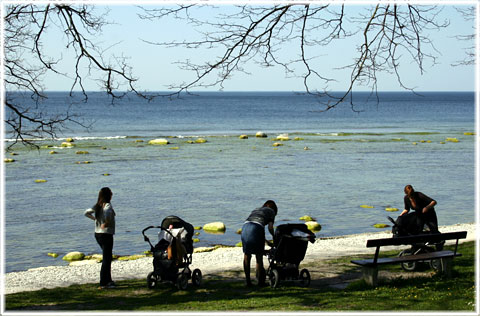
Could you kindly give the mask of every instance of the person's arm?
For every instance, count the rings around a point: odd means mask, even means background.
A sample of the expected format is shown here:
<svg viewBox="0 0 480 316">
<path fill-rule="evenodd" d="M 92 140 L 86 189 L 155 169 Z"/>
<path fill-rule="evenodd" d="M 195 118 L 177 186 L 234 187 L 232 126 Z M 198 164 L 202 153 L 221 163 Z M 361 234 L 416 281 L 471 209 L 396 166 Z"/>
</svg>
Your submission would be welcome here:
<svg viewBox="0 0 480 316">
<path fill-rule="evenodd" d="M 269 222 L 268 225 L 268 229 L 269 231 L 273 238 L 274 235 L 273 223 L 274 224 L 273 222 Z"/>
<path fill-rule="evenodd" d="M 95 219 L 94 215 L 93 215 L 95 211 L 91 208 L 90 208 L 88 209 L 84 212 L 84 214 L 85 216 L 93 220 L 95 220 Z"/>
<path fill-rule="evenodd" d="M 423 208 L 422 213 L 426 213 L 427 212 L 437 204 L 437 202 L 436 201 L 432 199 L 430 203 L 427 206 Z"/>
<path fill-rule="evenodd" d="M 427 212 L 437 204 L 437 202 L 433 199 L 426 195 L 420 192 L 418 192 L 418 198 L 422 201 L 422 205 L 427 205 L 422 209 L 422 213 L 426 213 Z"/>
<path fill-rule="evenodd" d="M 401 216 L 408 213 L 410 209 L 410 205 L 408 199 L 408 198 L 406 195 L 404 198 L 404 209 L 402 213 L 399 215 Z"/>
</svg>

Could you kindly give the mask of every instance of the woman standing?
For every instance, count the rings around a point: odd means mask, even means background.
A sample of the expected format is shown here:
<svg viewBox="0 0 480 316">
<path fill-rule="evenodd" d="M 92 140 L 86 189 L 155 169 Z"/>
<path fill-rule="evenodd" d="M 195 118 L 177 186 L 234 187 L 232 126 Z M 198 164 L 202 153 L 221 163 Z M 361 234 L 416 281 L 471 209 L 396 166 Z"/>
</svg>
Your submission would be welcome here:
<svg viewBox="0 0 480 316">
<path fill-rule="evenodd" d="M 99 192 L 97 203 L 93 207 L 88 209 L 84 212 L 85 216 L 95 221 L 95 237 L 102 250 L 102 264 L 100 274 L 100 286 L 103 288 L 114 288 L 116 284 L 112 281 L 111 274 L 111 268 L 113 245 L 113 236 L 115 232 L 115 213 L 110 203 L 113 194 L 109 187 L 104 187 Z"/>
</svg>

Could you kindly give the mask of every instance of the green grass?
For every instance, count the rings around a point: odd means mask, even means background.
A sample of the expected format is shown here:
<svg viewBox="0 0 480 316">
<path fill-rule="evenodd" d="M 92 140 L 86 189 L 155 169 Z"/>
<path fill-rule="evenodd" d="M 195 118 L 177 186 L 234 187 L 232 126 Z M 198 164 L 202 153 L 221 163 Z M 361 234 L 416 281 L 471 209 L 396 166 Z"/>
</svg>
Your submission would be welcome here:
<svg viewBox="0 0 480 316">
<path fill-rule="evenodd" d="M 77 311 L 99 310 L 106 311 L 116 310 L 123 311 L 290 311 L 451 311 L 475 311 L 475 244 L 470 242 L 459 245 L 459 251 L 463 255 L 454 260 L 453 277 L 447 279 L 440 275 L 435 275 L 418 273 L 418 277 L 404 279 L 400 277 L 382 281 L 377 288 L 368 287 L 362 280 L 353 281 L 344 289 L 335 289 L 314 281 L 309 288 L 303 288 L 294 283 L 284 282 L 277 289 L 252 287 L 245 288 L 241 271 L 233 272 L 228 275 L 208 276 L 200 288 L 194 288 L 190 283 L 187 290 L 179 291 L 169 284 L 163 284 L 152 290 L 147 289 L 146 279 L 119 281 L 117 289 L 99 290 L 96 284 L 76 285 L 64 288 L 49 289 L 5 295 L 6 311 L 66 310 Z M 359 269 L 349 263 L 350 259 L 357 258 L 362 256 L 351 256 L 327 262 L 333 267 L 337 267 L 345 273 L 358 273 Z M 402 270 L 397 266 L 385 266 L 382 270 L 398 272 Z"/>
</svg>

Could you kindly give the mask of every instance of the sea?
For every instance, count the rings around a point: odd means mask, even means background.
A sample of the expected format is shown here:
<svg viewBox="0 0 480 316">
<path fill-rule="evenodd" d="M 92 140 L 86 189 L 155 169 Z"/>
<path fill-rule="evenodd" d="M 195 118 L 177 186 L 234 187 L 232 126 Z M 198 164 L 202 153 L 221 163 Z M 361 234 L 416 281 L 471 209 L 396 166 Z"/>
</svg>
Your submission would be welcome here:
<svg viewBox="0 0 480 316">
<path fill-rule="evenodd" d="M 303 222 L 299 218 L 307 214 L 321 225 L 317 238 L 388 230 L 392 228 L 375 228 L 375 224 L 390 224 L 386 216 L 396 218 L 403 209 L 404 186 L 408 184 L 437 201 L 436 210 L 440 225 L 475 222 L 475 187 L 476 109 L 474 92 L 379 92 L 377 96 L 361 92 L 326 112 L 323 98 L 294 92 L 202 92 L 171 98 L 159 97 L 149 101 L 131 94 L 113 102 L 102 92 L 90 92 L 86 101 L 81 94 L 71 95 L 67 92 L 47 92 L 47 98 L 38 104 L 20 93 L 9 93 L 8 97 L 15 98 L 40 110 L 47 116 L 69 112 L 80 125 L 71 121 L 65 124 L 55 138 L 34 139 L 37 148 L 14 143 L 6 125 L 4 139 L 5 157 L 15 161 L 4 164 L 4 200 L 3 207 L 5 272 L 11 272 L 52 265 L 68 265 L 61 257 L 72 250 L 87 254 L 102 253 L 94 238 L 94 224 L 83 212 L 95 204 L 100 188 L 109 186 L 113 192 L 112 204 L 116 213 L 116 233 L 114 239 L 114 255 L 140 254 L 150 249 L 141 234 L 144 227 L 160 225 L 165 216 L 175 215 L 198 227 L 213 222 L 223 222 L 227 230 L 222 234 L 210 234 L 198 229 L 194 247 L 220 245 L 235 246 L 240 240 L 239 230 L 251 211 L 270 199 L 276 202 L 279 210 L 274 225 Z M 167 138 L 168 145 L 150 145 L 149 140 Z M 73 138 L 74 148 L 60 147 L 68 138 Z M 259 131 L 268 134 L 265 138 L 255 137 Z M 156 232 L 149 229 L 150 237 L 155 242 Z M 275 140 L 279 135 L 289 138 L 283 141 Z M 387 208 L 398 208 L 397 212 L 388 212 Z M 198 138 L 206 139 L 204 143 L 195 143 Z M 59 253 L 56 259 L 47 253 Z"/>
</svg>

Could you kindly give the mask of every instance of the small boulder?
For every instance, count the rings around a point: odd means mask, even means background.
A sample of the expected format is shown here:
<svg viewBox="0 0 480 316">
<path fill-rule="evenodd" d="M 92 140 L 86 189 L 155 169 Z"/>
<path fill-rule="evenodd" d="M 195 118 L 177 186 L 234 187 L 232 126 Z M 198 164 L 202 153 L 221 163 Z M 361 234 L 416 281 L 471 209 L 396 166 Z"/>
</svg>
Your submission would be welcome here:
<svg viewBox="0 0 480 316">
<path fill-rule="evenodd" d="M 75 147 L 75 144 L 68 142 L 62 142 L 60 146 L 60 147 L 67 148 Z"/>
<path fill-rule="evenodd" d="M 368 205 L 360 205 L 361 208 L 374 208 L 374 206 Z"/>
<path fill-rule="evenodd" d="M 265 138 L 269 136 L 265 133 L 261 131 L 260 131 L 256 133 L 256 137 L 263 138 Z"/>
<path fill-rule="evenodd" d="M 224 233 L 226 229 L 226 228 L 223 222 L 214 222 L 203 225 L 203 229 L 204 231 L 210 233 Z"/>
<path fill-rule="evenodd" d="M 10 163 L 15 162 L 15 160 L 10 158 L 5 158 L 4 161 L 6 163 Z"/>
<path fill-rule="evenodd" d="M 248 139 L 248 135 L 244 134 L 243 134 L 238 137 L 241 139 Z"/>
<path fill-rule="evenodd" d="M 386 211 L 391 212 L 395 212 L 399 210 L 398 208 L 394 208 L 389 207 L 385 208 Z"/>
<path fill-rule="evenodd" d="M 48 256 L 55 258 L 56 258 L 60 255 L 57 253 L 47 253 Z"/>
<path fill-rule="evenodd" d="M 70 143 L 75 141 L 74 140 L 73 138 L 72 138 L 67 138 L 65 141 Z"/>
<path fill-rule="evenodd" d="M 318 222 L 314 221 L 308 221 L 304 223 L 306 224 L 308 229 L 314 233 L 319 232 L 321 230 L 321 226 Z"/>
<path fill-rule="evenodd" d="M 35 183 L 44 183 L 48 181 L 44 179 L 43 179 L 37 179 L 36 178 Z"/>
<path fill-rule="evenodd" d="M 85 254 L 81 252 L 75 251 L 76 252 L 71 252 L 66 254 L 62 259 L 66 261 L 74 261 L 83 260 L 85 256 Z"/>
<path fill-rule="evenodd" d="M 313 221 L 315 220 L 311 217 L 307 215 L 300 217 L 299 220 L 303 220 L 308 222 L 309 221 Z"/>
<path fill-rule="evenodd" d="M 460 141 L 456 138 L 455 138 L 449 137 L 451 138 L 446 138 L 446 142 L 452 142 L 457 143 Z"/>
<path fill-rule="evenodd" d="M 206 143 L 207 141 L 207 140 L 203 138 L 199 138 L 195 140 L 195 143 Z"/>
<path fill-rule="evenodd" d="M 77 151 L 76 154 L 80 155 L 89 154 L 89 152 L 87 151 Z"/>
<path fill-rule="evenodd" d="M 289 139 L 289 138 L 288 134 L 282 134 L 278 135 L 275 139 L 275 140 L 284 141 L 288 141 Z"/>
<path fill-rule="evenodd" d="M 283 146 L 283 144 L 281 143 L 276 142 L 272 145 L 275 147 Z"/>
<path fill-rule="evenodd" d="M 390 227 L 390 225 L 379 223 L 375 224 L 374 223 L 373 227 L 378 228 L 383 228 Z"/>
<path fill-rule="evenodd" d="M 153 145 L 165 145 L 169 144 L 169 141 L 167 139 L 163 138 L 158 138 L 160 139 L 154 139 L 149 141 L 148 144 Z"/>
</svg>

